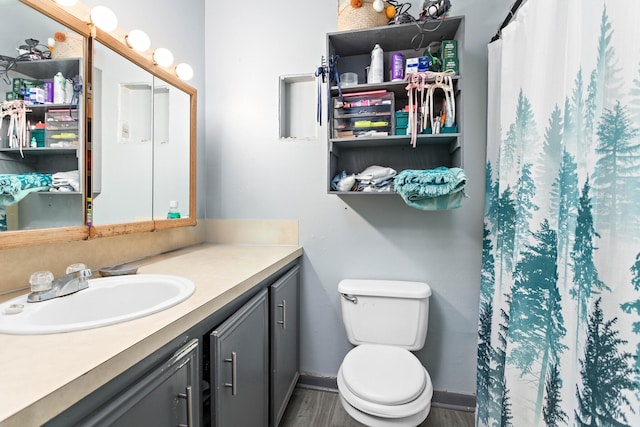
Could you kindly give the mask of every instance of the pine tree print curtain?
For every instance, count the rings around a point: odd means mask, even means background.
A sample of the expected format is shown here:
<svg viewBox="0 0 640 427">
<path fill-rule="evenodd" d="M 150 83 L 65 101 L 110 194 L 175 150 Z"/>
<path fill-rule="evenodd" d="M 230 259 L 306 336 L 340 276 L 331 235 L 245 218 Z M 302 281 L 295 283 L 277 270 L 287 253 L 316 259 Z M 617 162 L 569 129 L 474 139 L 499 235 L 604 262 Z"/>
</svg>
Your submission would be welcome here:
<svg viewBox="0 0 640 427">
<path fill-rule="evenodd" d="M 476 420 L 478 426 L 640 426 L 640 2 L 628 0 L 528 0 L 517 14 L 516 19 L 503 30 L 501 39 L 489 45 L 489 112 L 486 178 L 486 203 L 479 329 Z"/>
</svg>

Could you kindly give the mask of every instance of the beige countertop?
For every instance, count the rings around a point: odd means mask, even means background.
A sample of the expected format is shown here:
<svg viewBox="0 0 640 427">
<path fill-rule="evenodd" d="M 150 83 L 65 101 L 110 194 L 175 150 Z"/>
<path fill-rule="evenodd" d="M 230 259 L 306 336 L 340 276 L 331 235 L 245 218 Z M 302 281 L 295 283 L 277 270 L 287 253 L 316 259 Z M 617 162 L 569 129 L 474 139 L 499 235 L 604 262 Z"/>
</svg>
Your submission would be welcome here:
<svg viewBox="0 0 640 427">
<path fill-rule="evenodd" d="M 182 276 L 192 280 L 197 285 L 194 294 L 182 303 L 153 315 L 115 325 L 70 333 L 25 336 L 0 334 L 0 426 L 37 426 L 47 421 L 128 369 L 245 292 L 302 255 L 302 249 L 297 246 L 237 246 L 204 244 L 135 262 L 140 267 L 138 273 L 168 274 Z"/>
</svg>

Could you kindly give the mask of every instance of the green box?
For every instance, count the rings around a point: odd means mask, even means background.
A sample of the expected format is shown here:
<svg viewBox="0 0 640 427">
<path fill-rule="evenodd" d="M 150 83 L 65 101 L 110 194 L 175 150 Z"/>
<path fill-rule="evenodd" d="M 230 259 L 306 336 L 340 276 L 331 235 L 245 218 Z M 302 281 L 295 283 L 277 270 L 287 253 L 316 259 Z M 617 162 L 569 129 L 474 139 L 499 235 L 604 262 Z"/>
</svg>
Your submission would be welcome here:
<svg viewBox="0 0 640 427">
<path fill-rule="evenodd" d="M 12 92 L 17 93 L 19 93 L 22 86 L 22 78 L 13 78 L 13 83 Z"/>
<path fill-rule="evenodd" d="M 42 86 L 42 81 L 38 80 L 34 80 L 21 78 L 14 78 L 13 81 L 13 90 L 11 90 L 15 93 L 20 93 L 21 88 L 31 88 L 38 87 Z"/>
<path fill-rule="evenodd" d="M 16 100 L 18 99 L 18 95 L 14 92 L 6 92 L 5 96 L 5 100 L 7 101 L 11 101 Z"/>
<path fill-rule="evenodd" d="M 444 40 L 441 44 L 441 57 L 444 63 L 449 59 L 457 59 L 457 40 Z"/>
<path fill-rule="evenodd" d="M 453 71 L 455 75 L 459 75 L 459 62 L 457 58 L 452 58 L 444 61 L 443 67 L 443 71 L 445 72 L 449 71 Z"/>
<path fill-rule="evenodd" d="M 37 147 L 45 147 L 45 129 L 32 129 L 31 132 L 32 137 L 36 139 Z"/>
</svg>

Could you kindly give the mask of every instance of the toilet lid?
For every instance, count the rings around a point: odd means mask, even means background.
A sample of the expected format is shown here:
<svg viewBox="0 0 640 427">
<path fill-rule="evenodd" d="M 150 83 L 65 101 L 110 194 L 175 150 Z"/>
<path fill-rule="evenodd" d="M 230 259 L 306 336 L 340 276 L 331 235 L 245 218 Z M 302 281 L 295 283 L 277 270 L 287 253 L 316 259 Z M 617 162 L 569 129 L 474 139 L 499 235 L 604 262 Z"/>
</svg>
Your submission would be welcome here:
<svg viewBox="0 0 640 427">
<path fill-rule="evenodd" d="M 364 344 L 356 347 L 346 355 L 341 367 L 343 377 L 345 384 L 353 394 L 367 401 L 384 405 L 401 405 L 413 401 L 424 391 L 426 384 L 426 371 L 418 359 L 408 350 L 398 347 L 369 344 Z"/>
</svg>

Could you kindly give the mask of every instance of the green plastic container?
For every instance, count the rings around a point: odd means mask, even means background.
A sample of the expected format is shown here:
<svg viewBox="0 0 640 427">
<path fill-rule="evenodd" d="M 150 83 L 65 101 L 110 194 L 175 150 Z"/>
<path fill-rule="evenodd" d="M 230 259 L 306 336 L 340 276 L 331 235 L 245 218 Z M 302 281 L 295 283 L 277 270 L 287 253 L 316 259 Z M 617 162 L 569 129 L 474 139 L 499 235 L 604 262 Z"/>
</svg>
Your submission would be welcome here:
<svg viewBox="0 0 640 427">
<path fill-rule="evenodd" d="M 37 147 L 45 147 L 45 136 L 44 129 L 34 129 L 31 131 L 32 137 L 36 139 Z"/>
</svg>

